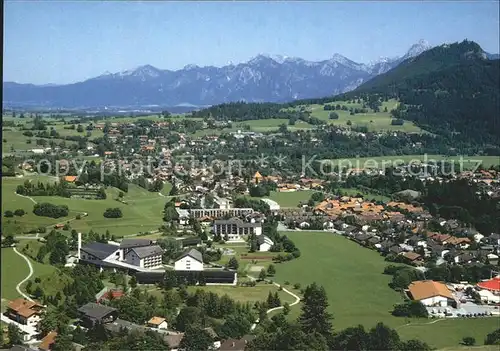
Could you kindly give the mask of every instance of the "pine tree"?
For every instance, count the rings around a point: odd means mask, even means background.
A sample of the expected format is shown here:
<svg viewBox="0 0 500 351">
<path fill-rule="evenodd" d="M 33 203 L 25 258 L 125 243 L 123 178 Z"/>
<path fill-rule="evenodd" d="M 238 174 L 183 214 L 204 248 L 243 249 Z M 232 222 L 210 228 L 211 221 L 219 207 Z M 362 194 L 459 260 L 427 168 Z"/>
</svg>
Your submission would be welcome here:
<svg viewBox="0 0 500 351">
<path fill-rule="evenodd" d="M 331 336 L 332 330 L 332 315 L 327 312 L 328 302 L 325 290 L 323 287 L 319 287 L 316 283 L 314 283 L 306 287 L 304 294 L 302 310 L 299 320 L 302 329 L 306 334 L 318 332 L 327 338 Z"/>
<path fill-rule="evenodd" d="M 273 264 L 270 264 L 267 269 L 267 275 L 270 276 L 274 276 L 276 272 L 275 267 Z"/>
<path fill-rule="evenodd" d="M 265 280 L 267 276 L 266 270 L 264 268 L 260 271 L 258 279 L 261 281 Z"/>
</svg>

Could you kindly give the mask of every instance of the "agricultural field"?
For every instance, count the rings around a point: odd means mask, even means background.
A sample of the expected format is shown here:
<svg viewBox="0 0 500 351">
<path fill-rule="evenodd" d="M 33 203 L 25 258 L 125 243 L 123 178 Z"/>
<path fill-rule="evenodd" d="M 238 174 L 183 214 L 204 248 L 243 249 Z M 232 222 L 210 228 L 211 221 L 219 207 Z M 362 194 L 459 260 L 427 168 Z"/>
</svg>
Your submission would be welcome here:
<svg viewBox="0 0 500 351">
<path fill-rule="evenodd" d="M 162 212 L 167 199 L 156 193 L 152 193 L 134 185 L 130 185 L 129 192 L 125 194 L 123 199 L 127 204 L 114 200 L 118 197 L 119 190 L 112 188 L 106 189 L 107 199 L 103 200 L 73 199 L 54 196 L 37 196 L 32 199 L 39 203 L 46 202 L 58 205 L 67 205 L 70 211 L 69 216 L 56 219 L 37 216 L 32 213 L 34 203 L 30 199 L 15 195 L 16 186 L 24 182 L 25 178 L 3 178 L 2 183 L 3 192 L 2 203 L 4 209 L 12 209 L 23 208 L 27 214 L 21 217 L 12 217 L 9 224 L 4 233 L 18 235 L 27 230 L 41 226 L 49 227 L 59 223 L 65 223 L 69 221 L 72 229 L 83 232 L 87 232 L 91 229 L 103 234 L 107 230 L 116 237 L 155 230 L 163 224 L 162 217 Z M 106 218 L 102 215 L 106 209 L 119 207 L 123 213 L 123 218 Z M 81 219 L 76 219 L 77 214 L 88 213 L 88 217 L 82 216 Z"/>
<path fill-rule="evenodd" d="M 420 155 L 410 155 L 388 156 L 366 157 L 348 158 L 344 159 L 322 160 L 333 166 L 339 166 L 345 168 L 358 168 L 373 169 L 377 168 L 381 169 L 405 163 L 416 163 L 423 162 L 425 163 L 441 161 L 454 162 L 454 164 L 459 165 L 461 161 L 464 169 L 469 169 L 474 167 L 480 162 L 484 168 L 488 168 L 491 166 L 495 166 L 500 164 L 500 158 L 497 156 L 456 156 L 434 155 L 428 155 L 422 154 Z"/>
<path fill-rule="evenodd" d="M 461 320 L 449 320 L 434 322 L 426 319 L 412 320 L 394 317 L 390 313 L 394 304 L 402 302 L 402 297 L 388 286 L 391 277 L 381 274 L 387 264 L 378 253 L 362 247 L 346 238 L 329 233 L 300 231 L 286 233 L 295 243 L 301 251 L 301 257 L 276 266 L 275 282 L 282 284 L 287 281 L 292 285 L 299 282 L 303 288 L 314 281 L 325 287 L 330 303 L 329 310 L 334 316 L 333 324 L 337 330 L 360 324 L 370 328 L 380 321 L 397 330 L 403 339 L 417 338 L 427 342 L 434 347 L 443 347 L 458 346 L 463 336 L 474 336 L 480 344 L 486 335 L 498 327 L 498 318 L 492 318 Z M 298 317 L 299 309 L 292 309 L 291 318 Z"/>
</svg>

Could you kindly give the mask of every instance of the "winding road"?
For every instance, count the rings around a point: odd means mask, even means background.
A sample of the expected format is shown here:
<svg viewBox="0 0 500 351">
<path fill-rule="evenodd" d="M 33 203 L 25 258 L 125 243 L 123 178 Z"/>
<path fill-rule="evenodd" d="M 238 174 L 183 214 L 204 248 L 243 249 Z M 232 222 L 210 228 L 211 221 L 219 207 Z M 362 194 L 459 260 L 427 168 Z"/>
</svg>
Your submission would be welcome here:
<svg viewBox="0 0 500 351">
<path fill-rule="evenodd" d="M 296 299 L 293 303 L 289 304 L 290 307 L 295 305 L 299 303 L 302 299 L 297 295 L 282 287 L 280 284 L 273 282 L 273 286 L 274 285 L 278 287 L 281 287 L 284 292 L 290 295 Z M 283 306 L 278 306 L 280 307 L 275 307 L 270 309 L 266 311 L 266 315 L 274 311 L 283 309 L 285 307 Z M 251 327 L 252 332 L 256 327 L 259 322 L 259 318 L 258 317 L 252 326 Z M 257 279 L 249 275 L 247 275 L 248 278 L 255 281 Z"/>
<path fill-rule="evenodd" d="M 24 259 L 28 265 L 30 271 L 27 277 L 26 277 L 17 284 L 16 289 L 20 295 L 22 295 L 26 300 L 33 301 L 30 296 L 21 291 L 21 287 L 23 283 L 24 283 L 31 278 L 34 272 L 33 266 L 32 265 L 28 258 L 24 255 L 17 251 L 18 250 L 14 247 L 13 249 L 15 253 Z"/>
</svg>

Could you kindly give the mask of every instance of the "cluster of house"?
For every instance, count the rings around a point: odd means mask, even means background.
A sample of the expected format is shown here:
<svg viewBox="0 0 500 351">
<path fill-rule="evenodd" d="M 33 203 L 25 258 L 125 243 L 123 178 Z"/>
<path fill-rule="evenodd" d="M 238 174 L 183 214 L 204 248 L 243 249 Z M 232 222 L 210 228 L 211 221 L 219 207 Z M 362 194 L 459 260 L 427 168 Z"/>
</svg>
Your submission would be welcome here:
<svg viewBox="0 0 500 351">
<path fill-rule="evenodd" d="M 130 333 L 134 331 L 143 332 L 149 330 L 157 332 L 161 335 L 168 346 L 168 350 L 178 350 L 185 333 L 175 331 L 171 328 L 169 323 L 165 318 L 158 316 L 153 316 L 142 325 L 136 324 L 120 318 L 118 310 L 114 308 L 101 303 L 103 301 L 97 300 L 94 302 L 90 302 L 78 308 L 78 324 L 82 327 L 87 329 L 91 328 L 97 324 L 103 325 L 111 334 L 120 335 L 124 330 Z M 57 331 L 50 331 L 46 336 L 37 342 L 35 338 L 37 327 L 44 314 L 46 307 L 35 302 L 29 301 L 25 299 L 19 298 L 10 302 L 4 315 L 9 318 L 8 323 L 13 323 L 20 327 L 25 342 L 29 342 L 28 345 L 16 345 L 10 350 L 23 351 L 47 351 L 51 350 L 57 336 Z M 222 340 L 215 332 L 212 328 L 204 328 L 213 339 L 213 348 L 217 350 L 244 350 L 246 343 L 254 337 L 247 335 L 240 339 L 232 339 Z M 24 331 L 26 328 L 34 330 L 30 333 Z M 118 294 L 116 298 L 122 297 Z M 82 345 L 75 344 L 77 347 Z"/>
</svg>

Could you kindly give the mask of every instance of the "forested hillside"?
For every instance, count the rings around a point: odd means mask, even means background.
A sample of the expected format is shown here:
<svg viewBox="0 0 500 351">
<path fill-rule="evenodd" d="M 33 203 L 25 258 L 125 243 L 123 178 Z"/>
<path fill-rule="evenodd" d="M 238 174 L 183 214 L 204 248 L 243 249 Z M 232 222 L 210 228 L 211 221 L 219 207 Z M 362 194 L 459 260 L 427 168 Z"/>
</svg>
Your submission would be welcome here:
<svg viewBox="0 0 500 351">
<path fill-rule="evenodd" d="M 422 127 L 442 135 L 452 135 L 456 138 L 496 144 L 500 139 L 500 125 L 498 121 L 500 104 L 500 60 L 487 61 L 486 56 L 478 44 L 468 41 L 460 43 L 439 46 L 428 51 L 415 58 L 406 61 L 394 69 L 367 82 L 351 93 L 346 95 L 350 97 L 376 94 L 398 98 L 401 103 L 395 112 L 393 117 L 412 120 Z"/>
</svg>

